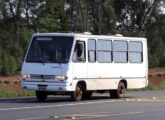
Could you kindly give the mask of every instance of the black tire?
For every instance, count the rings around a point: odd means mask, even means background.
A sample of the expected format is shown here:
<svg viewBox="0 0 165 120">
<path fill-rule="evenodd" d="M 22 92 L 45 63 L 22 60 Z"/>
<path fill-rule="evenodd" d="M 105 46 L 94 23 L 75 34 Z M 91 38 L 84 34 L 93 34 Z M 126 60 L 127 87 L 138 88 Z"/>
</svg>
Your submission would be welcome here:
<svg viewBox="0 0 165 120">
<path fill-rule="evenodd" d="M 46 100 L 48 95 L 46 91 L 36 91 L 36 96 L 39 102 L 40 101 L 45 101 Z"/>
<path fill-rule="evenodd" d="M 118 87 L 118 89 L 116 90 L 111 90 L 109 91 L 110 93 L 111 98 L 123 98 L 126 90 L 125 84 L 123 82 L 119 82 Z"/>
<path fill-rule="evenodd" d="M 74 90 L 71 94 L 71 99 L 75 101 L 81 101 L 82 100 L 83 92 L 80 84 L 79 83 L 76 87 L 75 92 Z"/>
<path fill-rule="evenodd" d="M 82 98 L 83 97 L 82 99 L 87 100 L 85 99 L 90 99 L 92 95 L 93 92 L 91 91 L 84 91 L 83 94 Z"/>
</svg>

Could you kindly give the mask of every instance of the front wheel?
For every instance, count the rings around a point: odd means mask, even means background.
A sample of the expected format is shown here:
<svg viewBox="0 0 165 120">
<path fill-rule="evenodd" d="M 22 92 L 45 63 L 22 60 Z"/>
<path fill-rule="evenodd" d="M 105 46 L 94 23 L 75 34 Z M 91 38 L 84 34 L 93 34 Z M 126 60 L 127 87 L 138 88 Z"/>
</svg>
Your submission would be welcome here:
<svg viewBox="0 0 165 120">
<path fill-rule="evenodd" d="M 119 82 L 118 87 L 118 89 L 116 90 L 111 90 L 109 91 L 110 93 L 111 98 L 123 98 L 126 90 L 125 84 L 123 82 Z"/>
<path fill-rule="evenodd" d="M 74 90 L 71 94 L 71 99 L 75 101 L 81 101 L 82 100 L 82 96 L 83 92 L 81 86 L 82 85 L 77 85 L 75 91 Z"/>
<path fill-rule="evenodd" d="M 46 91 L 36 91 L 36 96 L 39 101 L 45 101 L 46 100 L 48 95 Z"/>
</svg>

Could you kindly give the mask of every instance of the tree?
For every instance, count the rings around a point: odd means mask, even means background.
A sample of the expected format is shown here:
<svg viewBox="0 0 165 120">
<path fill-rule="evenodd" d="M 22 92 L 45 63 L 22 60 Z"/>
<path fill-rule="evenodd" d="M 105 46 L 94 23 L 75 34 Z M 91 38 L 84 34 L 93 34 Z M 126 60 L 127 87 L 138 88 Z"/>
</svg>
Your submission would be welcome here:
<svg viewBox="0 0 165 120">
<path fill-rule="evenodd" d="M 69 31 L 74 32 L 83 32 L 84 30 L 83 21 L 83 17 L 85 17 L 83 13 L 84 11 L 82 10 L 86 9 L 85 2 L 86 4 L 86 1 L 78 0 L 67 0 L 66 7 L 67 7 L 66 10 L 67 14 L 69 14 L 68 19 L 69 27 Z"/>
<path fill-rule="evenodd" d="M 68 29 L 68 25 L 67 27 L 68 23 L 66 22 L 67 17 L 65 12 L 64 10 L 65 0 L 47 0 L 49 1 L 45 1 L 45 3 L 42 7 L 41 12 L 36 20 L 37 27 L 37 31 L 40 32 L 50 32 L 67 31 Z"/>
<path fill-rule="evenodd" d="M 148 21 L 152 16 L 153 9 L 157 8 L 159 4 L 160 0 L 142 0 L 144 1 L 136 0 L 124 0 L 126 1 L 120 0 L 118 0 L 114 2 L 114 6 L 116 13 L 116 14 L 118 18 L 118 30 L 124 34 L 132 33 L 133 36 L 143 36 L 145 35 L 145 31 L 146 25 Z"/>
<path fill-rule="evenodd" d="M 164 63 L 165 55 L 164 41 L 165 37 L 164 33 L 165 31 L 165 17 L 160 10 L 160 6 L 165 6 L 165 2 L 162 0 L 97 0 L 34 0 L 0 0 L 0 65 L 0 75 L 12 75 L 17 73 L 21 70 L 21 66 L 29 44 L 30 40 L 32 34 L 36 32 L 83 32 L 87 31 L 96 34 L 114 34 L 118 33 L 127 36 L 143 36 L 147 37 L 148 41 L 149 55 L 149 67 L 158 67 L 165 66 L 165 61 Z"/>
<path fill-rule="evenodd" d="M 157 15 L 154 20 L 154 21 L 149 24 L 151 25 L 148 25 L 147 29 L 147 33 L 146 35 L 148 39 L 149 55 L 149 67 L 165 67 L 165 61 L 164 63 L 165 55 L 165 50 L 164 45 L 165 47 L 165 40 L 164 42 L 165 36 L 164 34 L 165 30 L 165 15 Z"/>
<path fill-rule="evenodd" d="M 106 0 L 92 0 L 94 1 L 89 1 L 89 14 L 91 21 L 92 25 L 90 31 L 95 34 L 111 34 L 115 33 L 116 18 L 115 11 L 113 7 L 113 1 L 111 0 L 110 1 Z"/>
</svg>

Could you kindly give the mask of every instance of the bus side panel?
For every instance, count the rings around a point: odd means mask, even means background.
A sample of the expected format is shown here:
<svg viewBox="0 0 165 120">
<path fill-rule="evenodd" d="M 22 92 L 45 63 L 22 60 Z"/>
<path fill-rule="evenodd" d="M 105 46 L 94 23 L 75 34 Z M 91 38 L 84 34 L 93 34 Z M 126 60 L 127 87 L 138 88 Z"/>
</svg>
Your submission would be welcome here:
<svg viewBox="0 0 165 120">
<path fill-rule="evenodd" d="M 113 63 L 97 63 L 99 62 L 93 63 L 88 63 L 88 78 L 86 79 L 87 85 L 87 89 L 90 90 L 113 89 L 117 89 L 118 85 L 118 84 L 120 81 L 121 80 L 126 80 L 127 82 L 127 88 L 132 88 L 130 89 L 137 88 L 143 88 L 147 86 L 148 84 L 148 77 L 147 79 L 148 73 L 148 66 L 147 49 L 147 45 L 146 41 L 143 41 L 143 62 L 141 63 Z"/>
<path fill-rule="evenodd" d="M 128 88 L 142 88 L 146 86 L 146 75 L 145 64 L 135 64 L 125 63 L 119 64 L 113 63 L 109 64 L 103 63 L 105 64 L 90 65 L 91 68 L 90 69 L 88 65 L 88 79 L 86 79 L 87 85 L 87 89 L 89 90 L 111 89 L 117 89 L 118 85 L 118 84 L 120 81 L 121 80 L 126 80 L 127 82 Z"/>
<path fill-rule="evenodd" d="M 113 63 L 115 62 L 109 63 L 97 63 L 99 62 L 91 63 L 73 63 L 73 84 L 72 89 L 74 90 L 78 81 L 85 81 L 87 86 L 87 90 L 102 90 L 117 89 L 118 85 L 121 80 L 126 80 L 127 84 L 127 88 L 131 88 L 131 89 L 135 88 L 135 89 L 139 88 L 143 88 L 147 86 L 148 82 L 148 77 L 147 79 L 148 73 L 148 67 L 147 48 L 147 43 L 146 41 L 142 41 L 143 43 L 143 62 L 141 63 L 133 63 L 127 62 L 129 63 Z M 88 60 L 88 55 L 87 57 L 87 62 Z"/>
<path fill-rule="evenodd" d="M 87 90 L 104 90 L 113 89 L 117 89 L 118 84 L 116 83 L 118 83 L 118 79 L 91 79 L 89 80 L 90 79 L 86 80 L 87 86 Z"/>
</svg>

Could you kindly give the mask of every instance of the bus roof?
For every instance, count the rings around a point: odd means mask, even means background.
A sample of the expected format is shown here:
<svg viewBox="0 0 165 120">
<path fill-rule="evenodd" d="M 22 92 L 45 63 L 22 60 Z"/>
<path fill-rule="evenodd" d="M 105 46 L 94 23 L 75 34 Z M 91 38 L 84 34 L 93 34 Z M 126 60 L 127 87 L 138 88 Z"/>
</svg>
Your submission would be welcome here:
<svg viewBox="0 0 165 120">
<path fill-rule="evenodd" d="M 66 36 L 79 37 L 83 38 L 96 39 L 105 39 L 110 40 L 108 39 L 119 40 L 137 40 L 135 41 L 139 40 L 141 41 L 144 40 L 148 40 L 146 38 L 142 37 L 127 37 L 120 35 L 92 35 L 88 33 L 87 34 L 85 33 L 36 33 L 32 35 L 35 36 Z"/>
</svg>

